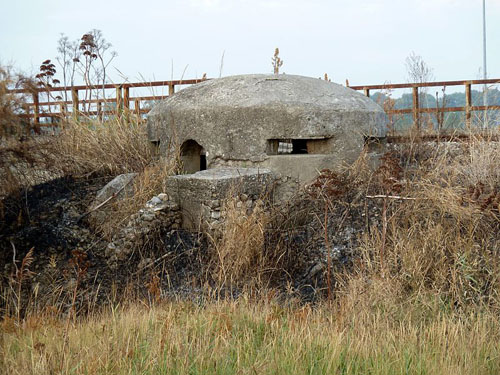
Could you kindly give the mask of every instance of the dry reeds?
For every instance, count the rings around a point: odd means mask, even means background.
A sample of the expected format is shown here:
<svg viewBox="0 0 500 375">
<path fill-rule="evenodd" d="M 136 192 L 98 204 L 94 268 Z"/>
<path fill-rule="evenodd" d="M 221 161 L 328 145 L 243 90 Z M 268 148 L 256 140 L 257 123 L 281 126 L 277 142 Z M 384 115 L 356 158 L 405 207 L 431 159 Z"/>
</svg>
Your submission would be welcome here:
<svg viewBox="0 0 500 375">
<path fill-rule="evenodd" d="M 374 228 L 364 235 L 358 258 L 354 263 L 355 272 L 345 276 L 346 289 L 339 291 L 342 296 L 360 293 L 360 284 L 364 286 L 367 297 L 384 294 L 384 298 L 395 298 L 402 301 L 422 298 L 427 295 L 436 295 L 451 306 L 462 308 L 480 303 L 499 308 L 500 264 L 497 259 L 500 248 L 500 218 L 498 205 L 500 201 L 500 181 L 497 168 L 492 168 L 497 163 L 500 153 L 497 143 L 486 143 L 482 140 L 475 140 L 467 145 L 444 144 L 439 149 L 442 154 L 436 153 L 404 170 L 402 174 L 391 176 L 392 183 L 398 186 L 397 196 L 391 196 L 386 184 L 380 187 L 378 201 L 383 208 L 380 229 Z M 389 166 L 383 164 L 379 171 Z"/>
<path fill-rule="evenodd" d="M 233 197 L 229 197 L 224 204 L 225 216 L 223 226 L 209 234 L 212 244 L 213 277 L 219 287 L 241 286 L 245 284 L 260 285 L 262 273 L 268 265 L 263 252 L 266 226 L 269 220 L 269 213 L 265 211 L 263 201 L 257 201 L 250 213 L 245 204 Z"/>
<path fill-rule="evenodd" d="M 126 122 L 117 118 L 102 122 L 94 119 L 80 122 L 71 121 L 62 125 L 62 128 L 57 136 L 43 136 L 20 142 L 12 139 L 0 146 L 0 176 L 3 181 L 0 187 L 0 194 L 4 195 L 17 190 L 58 177 L 70 175 L 78 177 L 95 175 L 106 176 L 115 176 L 122 173 L 133 172 L 140 172 L 153 165 L 156 160 L 156 150 L 147 139 L 145 127 L 141 123 L 133 122 Z"/>
<path fill-rule="evenodd" d="M 26 106 L 30 92 L 36 89 L 34 82 L 18 73 L 14 73 L 12 67 L 0 65 L 0 141 L 12 137 L 19 137 L 28 134 L 30 129 L 28 125 L 19 114 L 25 112 Z M 28 91 L 24 94 L 11 93 L 10 90 L 14 88 L 22 88 Z"/>
<path fill-rule="evenodd" d="M 157 152 L 147 139 L 145 127 L 142 123 L 124 121 L 119 118 L 115 118 L 105 121 L 94 120 L 78 122 L 74 121 L 64 124 L 60 134 L 53 140 L 52 151 L 59 158 L 61 168 L 66 169 L 65 173 L 80 174 L 96 173 L 103 174 L 116 175 L 122 173 L 143 171 L 155 158 Z"/>
</svg>

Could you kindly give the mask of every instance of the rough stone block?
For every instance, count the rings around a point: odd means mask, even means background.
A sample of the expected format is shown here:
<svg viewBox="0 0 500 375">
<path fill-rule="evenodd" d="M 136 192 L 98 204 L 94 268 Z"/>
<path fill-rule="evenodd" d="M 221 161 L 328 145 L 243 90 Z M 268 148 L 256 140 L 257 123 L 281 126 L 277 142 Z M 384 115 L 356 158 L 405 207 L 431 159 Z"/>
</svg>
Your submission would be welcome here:
<svg viewBox="0 0 500 375">
<path fill-rule="evenodd" d="M 182 212 L 183 227 L 190 229 L 197 229 L 206 223 L 213 221 L 216 215 L 218 220 L 222 215 L 220 211 L 221 202 L 229 198 L 238 197 L 243 194 L 247 196 L 267 196 L 271 197 L 276 179 L 276 175 L 268 169 L 254 168 L 216 168 L 187 175 L 180 175 L 168 177 L 166 183 L 167 192 L 173 201 L 179 205 Z M 215 207 L 214 201 L 218 201 L 219 207 Z"/>
</svg>

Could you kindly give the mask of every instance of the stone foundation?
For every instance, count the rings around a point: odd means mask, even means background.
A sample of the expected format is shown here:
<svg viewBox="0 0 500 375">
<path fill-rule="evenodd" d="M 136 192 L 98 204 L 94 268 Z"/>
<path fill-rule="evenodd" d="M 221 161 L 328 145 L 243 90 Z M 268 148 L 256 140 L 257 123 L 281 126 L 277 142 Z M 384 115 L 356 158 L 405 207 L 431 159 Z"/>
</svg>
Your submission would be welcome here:
<svg viewBox="0 0 500 375">
<path fill-rule="evenodd" d="M 219 226 L 225 216 L 225 208 L 224 201 L 228 199 L 236 199 L 238 208 L 245 206 L 249 213 L 258 201 L 266 198 L 272 200 L 272 195 L 277 178 L 270 170 L 255 168 L 217 168 L 186 175 L 170 176 L 165 183 L 170 199 L 179 206 L 182 217 L 182 227 L 190 230 L 212 229 Z"/>
<path fill-rule="evenodd" d="M 135 214 L 131 216 L 128 224 L 116 234 L 106 248 L 106 257 L 111 268 L 117 268 L 120 263 L 126 262 L 128 258 L 132 256 L 134 250 L 143 246 L 154 231 L 161 230 L 178 229 L 181 224 L 181 217 L 178 205 L 170 201 L 167 194 L 159 194 L 146 203 L 144 207 Z"/>
</svg>

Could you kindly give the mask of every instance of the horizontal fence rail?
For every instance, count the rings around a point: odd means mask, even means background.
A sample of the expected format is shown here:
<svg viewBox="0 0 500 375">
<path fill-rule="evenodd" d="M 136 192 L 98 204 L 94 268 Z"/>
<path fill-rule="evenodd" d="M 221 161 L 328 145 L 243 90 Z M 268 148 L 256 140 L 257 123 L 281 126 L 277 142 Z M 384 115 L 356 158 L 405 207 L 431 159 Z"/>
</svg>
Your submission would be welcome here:
<svg viewBox="0 0 500 375">
<path fill-rule="evenodd" d="M 175 93 L 177 87 L 184 87 L 208 80 L 204 77 L 200 79 L 176 80 L 114 84 L 108 84 L 96 86 L 45 87 L 32 91 L 20 89 L 10 90 L 10 92 L 32 96 L 32 102 L 27 103 L 26 113 L 21 115 L 31 122 L 36 127 L 49 126 L 54 127 L 62 119 L 70 117 L 77 118 L 81 116 L 126 116 L 135 115 L 140 118 L 151 109 L 151 102 L 161 100 Z M 472 112 L 479 111 L 500 110 L 500 105 L 473 105 L 471 85 L 492 85 L 500 83 L 500 79 L 488 79 L 486 80 L 470 80 L 393 84 L 371 85 L 360 85 L 350 86 L 347 80 L 345 85 L 353 90 L 362 91 L 368 98 L 373 90 L 386 91 L 397 89 L 412 89 L 412 106 L 407 108 L 396 108 L 384 105 L 384 109 L 389 117 L 396 115 L 411 115 L 414 124 L 419 128 L 422 114 L 443 114 L 447 112 L 464 112 L 466 125 L 470 126 Z M 423 107 L 420 102 L 421 89 L 432 87 L 444 87 L 463 86 L 465 91 L 465 106 L 455 107 L 440 106 L 436 98 L 436 107 Z M 156 94 L 131 96 L 131 89 L 148 89 L 160 88 L 168 90 L 168 94 Z M 41 121 L 42 118 L 48 118 L 52 121 Z"/>
</svg>

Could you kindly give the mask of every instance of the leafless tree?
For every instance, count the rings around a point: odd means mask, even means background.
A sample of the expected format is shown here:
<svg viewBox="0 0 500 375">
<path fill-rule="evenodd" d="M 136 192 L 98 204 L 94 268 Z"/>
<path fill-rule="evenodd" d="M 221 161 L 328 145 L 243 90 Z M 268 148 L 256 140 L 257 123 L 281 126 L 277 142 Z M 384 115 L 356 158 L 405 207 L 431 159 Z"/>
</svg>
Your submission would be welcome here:
<svg viewBox="0 0 500 375">
<path fill-rule="evenodd" d="M 102 97 L 106 96 L 104 87 L 107 82 L 107 69 L 112 60 L 117 56 L 116 52 L 110 50 L 112 46 L 104 37 L 101 30 L 94 29 L 84 34 L 79 40 L 71 41 L 63 33 L 58 41 L 58 54 L 57 60 L 61 68 L 64 87 L 73 86 L 75 83 L 75 75 L 79 74 L 87 88 L 84 98 L 90 100 L 94 96 L 99 97 L 98 87 L 102 88 Z M 67 93 L 65 91 L 65 100 L 68 100 Z"/>
<path fill-rule="evenodd" d="M 90 36 L 94 45 L 94 53 L 97 57 L 99 64 L 97 65 L 93 65 L 94 72 L 97 79 L 97 82 L 102 84 L 102 91 L 104 97 L 104 85 L 106 84 L 107 76 L 107 68 L 114 58 L 118 55 L 116 51 L 109 50 L 113 46 L 105 39 L 101 30 L 94 29 L 85 35 Z"/>
<path fill-rule="evenodd" d="M 73 86 L 75 83 L 75 76 L 77 65 L 80 62 L 81 54 L 78 41 L 70 41 L 66 35 L 62 34 L 61 35 L 58 41 L 58 48 L 57 46 L 58 55 L 56 59 L 61 69 L 60 70 L 62 73 L 63 85 L 65 89 L 69 86 Z M 64 91 L 64 100 L 68 101 L 67 91 Z"/>
<path fill-rule="evenodd" d="M 420 83 L 429 82 L 434 80 L 433 70 L 424 60 L 421 56 L 412 51 L 407 57 L 405 62 L 408 78 L 409 83 Z M 428 91 L 427 88 L 420 88 L 419 99 L 423 97 L 425 101 L 426 106 L 429 106 L 427 94 Z M 426 119 L 429 124 L 433 123 L 428 115 Z M 421 123 L 422 114 L 419 114 L 418 123 Z M 422 107 L 422 100 L 419 100 L 419 106 Z"/>
<path fill-rule="evenodd" d="M 433 70 L 423 59 L 420 55 L 416 55 L 413 50 L 407 57 L 405 61 L 406 68 L 408 76 L 408 81 L 414 83 L 420 83 L 432 81 L 434 79 Z"/>
</svg>

